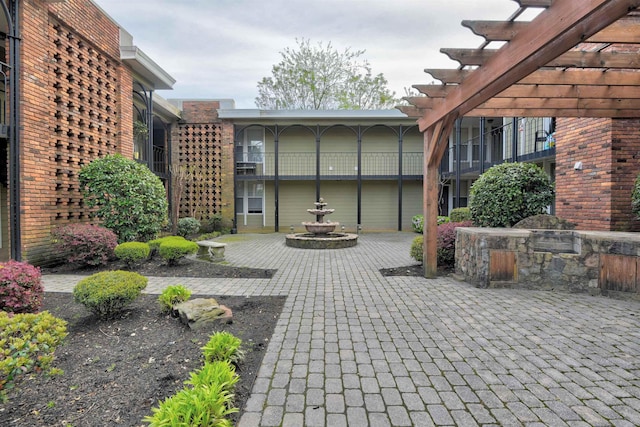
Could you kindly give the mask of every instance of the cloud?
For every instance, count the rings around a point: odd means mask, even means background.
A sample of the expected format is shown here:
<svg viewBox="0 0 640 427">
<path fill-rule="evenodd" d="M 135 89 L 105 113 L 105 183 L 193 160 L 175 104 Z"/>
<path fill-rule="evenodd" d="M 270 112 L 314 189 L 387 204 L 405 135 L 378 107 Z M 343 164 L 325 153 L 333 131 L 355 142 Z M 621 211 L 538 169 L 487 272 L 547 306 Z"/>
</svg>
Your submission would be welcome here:
<svg viewBox="0 0 640 427">
<path fill-rule="evenodd" d="M 164 0 L 95 0 L 98 4 L 133 36 L 134 43 L 177 80 L 173 91 L 162 91 L 161 96 L 172 98 L 234 98 L 238 108 L 255 108 L 254 99 L 257 95 L 257 82 L 271 73 L 271 66 L 280 60 L 279 52 L 285 48 L 295 46 L 295 38 L 307 38 L 315 42 L 330 42 L 338 49 L 367 50 L 362 57 L 370 62 L 374 74 L 383 73 L 389 82 L 389 87 L 399 95 L 403 95 L 403 89 L 414 84 L 431 82 L 431 77 L 423 72 L 424 68 L 453 67 L 458 65 L 439 52 L 440 47 L 476 47 L 483 41 L 459 24 L 464 19 L 506 19 L 518 6 L 506 0 L 450 0 L 446 1 L 420 0 L 235 0 L 192 0 L 186 1 Z"/>
</svg>

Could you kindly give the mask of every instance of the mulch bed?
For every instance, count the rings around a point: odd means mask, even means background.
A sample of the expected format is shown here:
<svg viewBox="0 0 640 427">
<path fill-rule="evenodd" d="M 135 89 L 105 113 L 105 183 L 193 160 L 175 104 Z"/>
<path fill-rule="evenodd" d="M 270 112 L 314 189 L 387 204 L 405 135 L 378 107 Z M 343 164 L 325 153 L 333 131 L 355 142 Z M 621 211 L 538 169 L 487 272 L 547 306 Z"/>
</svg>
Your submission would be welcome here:
<svg viewBox="0 0 640 427">
<path fill-rule="evenodd" d="M 246 357 L 237 371 L 240 377 L 235 390 L 235 404 L 241 411 L 249 395 L 266 349 L 285 301 L 284 297 L 258 297 L 214 296 L 218 302 L 232 308 L 234 321 L 230 324 L 221 323 L 211 330 L 193 331 L 171 316 L 162 314 L 155 295 L 143 294 L 117 319 L 106 321 L 98 319 L 83 306 L 74 302 L 71 293 L 45 293 L 43 309 L 67 321 L 69 334 L 62 346 L 57 349 L 53 366 L 64 370 L 64 375 L 49 377 L 41 374 L 22 377 L 9 395 L 9 402 L 0 405 L 0 426 L 141 426 L 144 415 L 151 415 L 151 408 L 183 387 L 191 372 L 201 367 L 203 362 L 201 349 L 215 330 L 228 331 L 243 340 Z M 271 277 L 273 270 L 239 268 L 193 260 L 185 260 L 177 268 L 150 264 L 138 267 L 135 271 L 145 275 L 180 277 Z M 101 269 L 77 270 L 67 267 L 44 269 L 43 273 L 53 272 L 90 274 Z M 122 265 L 109 264 L 108 269 L 119 269 Z M 236 414 L 232 421 L 237 421 L 241 414 Z"/>
</svg>

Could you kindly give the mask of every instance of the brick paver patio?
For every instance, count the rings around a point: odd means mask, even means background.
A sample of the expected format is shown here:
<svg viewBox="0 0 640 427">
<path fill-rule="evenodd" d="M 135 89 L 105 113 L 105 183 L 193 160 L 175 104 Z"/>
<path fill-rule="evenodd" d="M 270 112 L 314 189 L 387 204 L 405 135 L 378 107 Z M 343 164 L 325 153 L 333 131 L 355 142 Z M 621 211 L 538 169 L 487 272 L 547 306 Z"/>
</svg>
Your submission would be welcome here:
<svg viewBox="0 0 640 427">
<path fill-rule="evenodd" d="M 382 277 L 378 269 L 413 264 L 408 254 L 413 233 L 361 234 L 358 247 L 325 251 L 286 248 L 283 234 L 227 236 L 226 260 L 233 265 L 279 269 L 272 279 L 240 279 L 150 278 L 146 292 L 157 293 L 170 284 L 181 283 L 195 292 L 234 295 L 287 295 L 287 300 L 267 351 L 239 426 L 491 426 L 640 426 L 640 302 L 540 291 L 478 289 L 450 278 Z M 79 276 L 44 276 L 46 291 L 70 291 Z"/>
</svg>

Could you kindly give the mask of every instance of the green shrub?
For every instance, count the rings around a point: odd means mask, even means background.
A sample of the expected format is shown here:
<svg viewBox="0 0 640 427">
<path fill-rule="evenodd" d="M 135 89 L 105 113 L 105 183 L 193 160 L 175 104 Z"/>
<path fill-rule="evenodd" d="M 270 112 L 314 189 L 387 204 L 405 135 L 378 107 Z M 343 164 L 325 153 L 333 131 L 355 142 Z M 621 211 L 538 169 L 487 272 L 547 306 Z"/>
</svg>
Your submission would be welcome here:
<svg viewBox="0 0 640 427">
<path fill-rule="evenodd" d="M 526 217 L 543 213 L 547 207 L 552 203 L 554 195 L 553 185 L 548 177 L 542 169 L 531 163 L 504 163 L 492 167 L 484 173 L 473 183 L 470 193 L 470 210 L 474 224 L 484 227 L 510 227 Z"/>
<path fill-rule="evenodd" d="M 105 265 L 114 255 L 114 249 L 117 244 L 117 235 L 109 229 L 104 227 L 88 224 L 71 224 L 52 230 L 52 237 L 56 251 L 64 256 L 68 262 L 82 267 L 89 266 Z"/>
<path fill-rule="evenodd" d="M 46 311 L 36 314 L 28 313 L 16 314 L 10 317 L 8 313 L 0 311 L 0 401 L 5 401 L 7 391 L 15 387 L 14 381 L 19 375 L 42 371 L 52 373 L 50 366 L 54 356 L 54 351 L 67 335 L 66 324 L 64 320 L 55 317 Z"/>
<path fill-rule="evenodd" d="M 636 178 L 634 185 L 634 187 L 632 193 L 632 212 L 637 216 L 635 217 L 640 218 L 640 173 Z"/>
<path fill-rule="evenodd" d="M 225 388 L 224 384 L 214 384 L 209 386 L 200 386 L 192 388 L 185 388 L 160 403 L 158 407 L 152 408 L 153 415 L 144 417 L 143 421 L 154 427 L 174 426 L 207 427 L 233 427 L 232 422 L 226 418 L 239 410 L 233 406 L 233 394 Z"/>
<path fill-rule="evenodd" d="M 93 313 L 104 319 L 112 318 L 124 310 L 127 305 L 136 299 L 147 285 L 147 278 L 137 273 L 117 270 L 119 271 L 107 271 L 94 274 L 78 282 L 73 291 L 74 300 L 84 305 Z"/>
<path fill-rule="evenodd" d="M 0 310 L 15 313 L 28 313 L 37 312 L 42 305 L 42 301 L 44 289 L 41 283 L 41 274 L 39 268 L 33 266 L 27 263 L 11 260 L 5 263 L 0 263 Z"/>
<path fill-rule="evenodd" d="M 118 236 L 118 242 L 135 241 L 143 241 L 154 238 L 167 222 L 168 206 L 165 189 L 160 179 L 146 166 L 126 158 L 119 154 L 115 154 L 94 160 L 80 170 L 79 179 L 83 192 L 85 204 L 90 208 L 97 207 L 94 215 L 102 220 L 104 226 L 114 231 Z"/>
<path fill-rule="evenodd" d="M 129 266 L 132 266 L 150 257 L 150 248 L 149 244 L 141 242 L 125 242 L 116 246 L 114 250 L 115 256 Z"/>
<path fill-rule="evenodd" d="M 225 390 L 232 392 L 239 378 L 235 371 L 235 368 L 227 361 L 213 361 L 215 362 L 205 363 L 201 369 L 192 373 L 189 380 L 185 381 L 185 384 L 191 385 L 192 387 L 209 386 L 216 384 L 222 384 Z"/>
<path fill-rule="evenodd" d="M 422 235 L 415 237 L 412 242 L 410 250 L 410 256 L 417 261 L 421 263 L 423 263 L 423 244 L 424 240 Z"/>
<path fill-rule="evenodd" d="M 195 254 L 199 248 L 195 242 L 189 241 L 182 237 L 178 236 L 169 236 L 149 242 L 149 244 L 158 247 L 158 255 L 166 261 L 168 265 L 176 265 L 180 259 L 188 255 Z"/>
<path fill-rule="evenodd" d="M 178 221 L 177 233 L 179 236 L 186 237 L 196 234 L 200 229 L 201 225 L 200 221 L 195 218 L 191 217 L 187 217 L 181 218 Z"/>
<path fill-rule="evenodd" d="M 470 208 L 466 207 L 459 208 L 453 208 L 449 216 L 451 222 L 455 222 L 455 223 L 468 221 L 472 220 Z"/>
<path fill-rule="evenodd" d="M 171 285 L 164 289 L 164 290 L 158 298 L 158 300 L 164 313 L 169 313 L 173 310 L 173 306 L 177 304 L 188 300 L 192 293 L 189 289 L 181 285 Z"/>
<path fill-rule="evenodd" d="M 216 361 L 229 361 L 230 363 L 237 364 L 244 358 L 244 352 L 241 348 L 242 340 L 227 332 L 217 332 L 211 336 L 211 337 L 207 344 L 202 348 L 205 362 L 210 363 Z"/>
<path fill-rule="evenodd" d="M 414 232 L 419 233 L 423 233 L 424 219 L 423 215 L 419 214 L 412 217 L 412 228 Z"/>
</svg>

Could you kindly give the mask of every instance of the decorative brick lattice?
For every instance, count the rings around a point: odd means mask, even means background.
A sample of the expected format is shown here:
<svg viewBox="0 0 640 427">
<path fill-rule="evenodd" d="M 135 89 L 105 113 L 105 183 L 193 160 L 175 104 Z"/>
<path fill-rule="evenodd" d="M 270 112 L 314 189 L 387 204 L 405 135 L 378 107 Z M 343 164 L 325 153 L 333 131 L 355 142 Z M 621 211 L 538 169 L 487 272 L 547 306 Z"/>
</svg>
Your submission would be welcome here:
<svg viewBox="0 0 640 427">
<path fill-rule="evenodd" d="M 52 147 L 55 175 L 55 198 L 54 223 L 58 225 L 88 218 L 88 210 L 84 207 L 78 179 L 78 174 L 82 166 L 96 158 L 117 152 L 117 122 L 118 118 L 117 91 L 118 85 L 116 64 L 84 39 L 62 24 L 53 22 L 50 28 L 50 36 L 51 78 L 49 82 L 53 88 L 53 113 L 52 129 L 50 143 Z"/>
<path fill-rule="evenodd" d="M 179 167 L 187 167 L 193 178 L 186 186 L 182 196 L 180 207 L 180 217 L 192 216 L 202 220 L 208 218 L 221 211 L 221 193 L 220 195 L 222 153 L 221 146 L 221 126 L 216 124 L 188 124 L 179 126 Z"/>
</svg>

